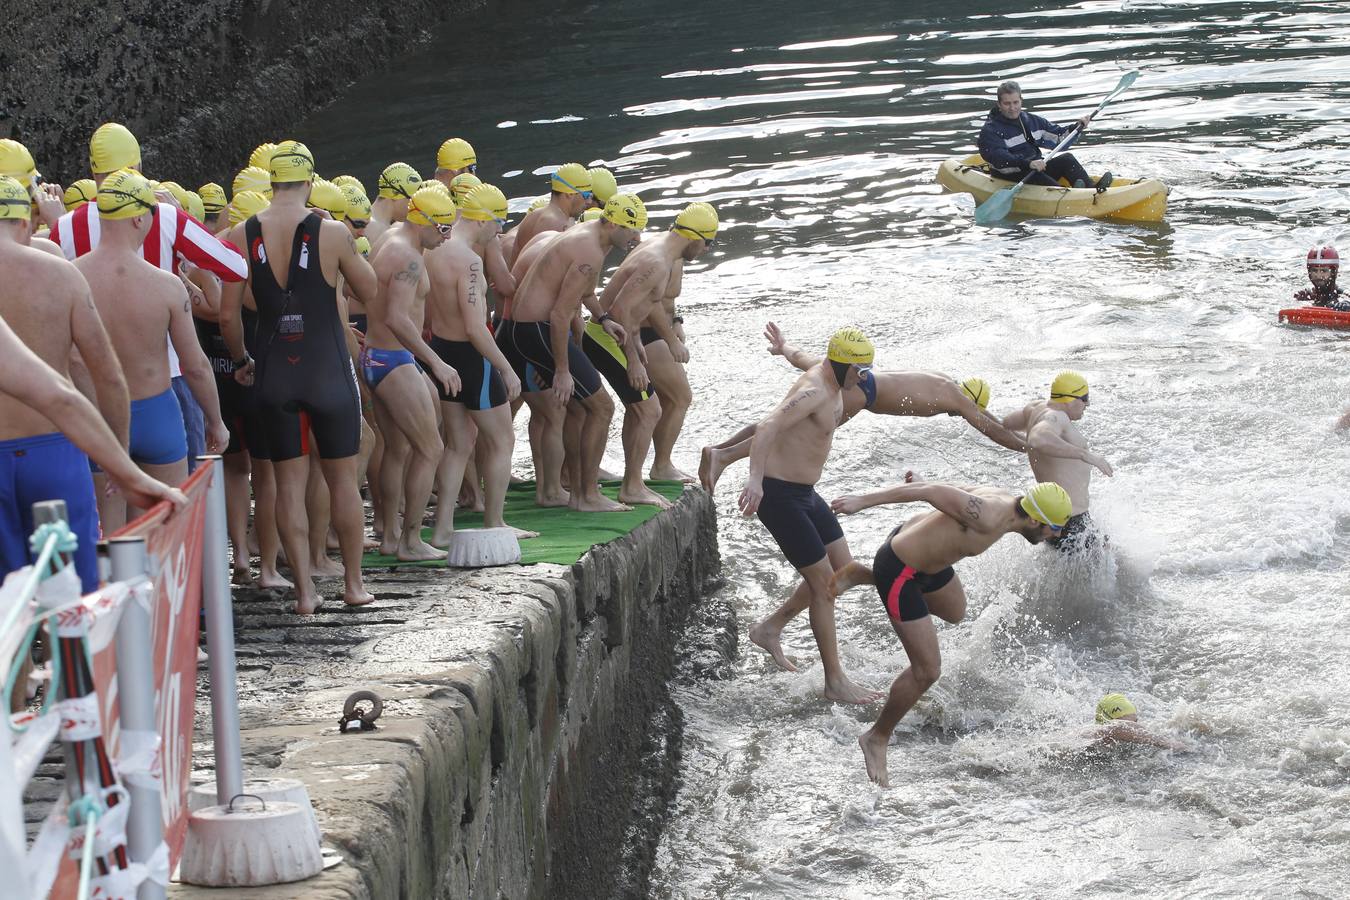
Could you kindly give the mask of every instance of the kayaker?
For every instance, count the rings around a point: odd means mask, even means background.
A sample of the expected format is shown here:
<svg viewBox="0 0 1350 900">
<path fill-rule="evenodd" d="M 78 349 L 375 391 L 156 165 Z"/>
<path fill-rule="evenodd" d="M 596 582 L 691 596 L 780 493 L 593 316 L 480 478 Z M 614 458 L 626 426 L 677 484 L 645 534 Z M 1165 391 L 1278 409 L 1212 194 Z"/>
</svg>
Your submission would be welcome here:
<svg viewBox="0 0 1350 900">
<path fill-rule="evenodd" d="M 1329 245 L 1309 250 L 1306 259 L 1308 276 L 1312 286 L 1295 293 L 1295 301 L 1342 311 L 1350 311 L 1350 300 L 1345 291 L 1335 286 L 1339 265 L 1339 256 L 1334 247 Z"/>
<path fill-rule="evenodd" d="M 1017 181 L 1027 177 L 1028 184 L 1058 186 L 1060 177 L 1066 179 L 1071 186 L 1081 188 L 1094 187 L 1103 192 L 1110 184 L 1113 176 L 1108 172 L 1095 182 L 1071 153 L 1063 152 L 1047 160 L 1043 158 L 1042 149 L 1053 149 L 1062 137 L 1075 127 L 1081 135 L 1091 121 L 1091 115 L 1084 115 L 1071 125 L 1059 125 L 1023 110 L 1021 88 L 1016 81 L 1004 81 L 997 88 L 997 103 L 989 113 L 978 138 L 979 153 L 990 166 L 991 174 L 1000 179 Z"/>
</svg>

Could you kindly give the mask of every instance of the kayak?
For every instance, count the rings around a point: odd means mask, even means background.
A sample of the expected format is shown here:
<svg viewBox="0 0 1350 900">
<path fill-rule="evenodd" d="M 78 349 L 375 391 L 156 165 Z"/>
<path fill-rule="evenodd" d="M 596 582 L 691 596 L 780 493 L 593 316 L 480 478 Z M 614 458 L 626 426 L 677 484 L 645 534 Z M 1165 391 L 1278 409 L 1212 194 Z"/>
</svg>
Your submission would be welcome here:
<svg viewBox="0 0 1350 900">
<path fill-rule="evenodd" d="M 1106 191 L 1100 193 L 1092 188 L 1053 187 L 1027 184 L 1013 199 L 1012 212 L 1035 217 L 1083 216 L 1127 221 L 1160 222 L 1164 216 L 1169 188 L 1157 179 L 1138 180 L 1116 177 Z M 988 166 L 977 153 L 964 159 L 950 159 L 943 162 L 937 171 L 937 181 L 950 192 L 972 194 L 978 205 L 1000 190 L 1012 187 L 1016 183 L 991 177 Z"/>
<path fill-rule="evenodd" d="M 1350 311 L 1341 311 L 1325 307 L 1306 306 L 1280 310 L 1278 315 L 1280 323 L 1333 328 L 1345 328 L 1350 329 Z"/>
</svg>

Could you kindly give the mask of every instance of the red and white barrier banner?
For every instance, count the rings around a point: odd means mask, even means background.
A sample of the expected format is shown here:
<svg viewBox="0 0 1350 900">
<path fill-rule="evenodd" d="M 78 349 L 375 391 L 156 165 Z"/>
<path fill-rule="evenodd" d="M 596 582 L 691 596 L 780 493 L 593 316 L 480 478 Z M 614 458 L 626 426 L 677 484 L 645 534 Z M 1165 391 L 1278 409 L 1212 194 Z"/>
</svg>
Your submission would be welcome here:
<svg viewBox="0 0 1350 900">
<path fill-rule="evenodd" d="M 160 782 L 165 842 L 169 851 L 169 870 L 176 864 L 185 841 L 189 815 L 188 796 L 190 785 L 202 583 L 202 557 L 205 514 L 213 466 L 201 466 L 181 487 L 190 501 L 178 512 L 163 502 L 110 537 L 145 537 L 153 587 L 149 594 L 153 646 L 147 649 L 154 659 L 157 735 L 121 735 L 116 670 L 116 642 L 109 641 L 94 653 L 93 671 L 105 739 L 127 781 L 150 778 Z M 73 896 L 78 884 L 78 863 L 66 858 L 50 897 Z"/>
</svg>

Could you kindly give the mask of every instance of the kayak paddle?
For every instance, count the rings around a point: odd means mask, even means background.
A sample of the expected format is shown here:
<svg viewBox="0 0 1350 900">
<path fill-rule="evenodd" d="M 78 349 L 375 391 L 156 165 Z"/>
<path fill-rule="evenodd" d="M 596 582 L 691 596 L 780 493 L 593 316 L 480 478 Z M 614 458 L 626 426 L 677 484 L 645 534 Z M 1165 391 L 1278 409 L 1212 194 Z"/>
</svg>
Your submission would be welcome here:
<svg viewBox="0 0 1350 900">
<path fill-rule="evenodd" d="M 1010 188 L 999 190 L 984 202 L 978 205 L 975 212 L 976 224 L 985 225 L 1001 220 L 1010 212 L 1014 199 L 1026 184 L 1028 179 L 1034 174 L 1034 169 Z M 1131 71 L 1122 76 L 1116 87 L 1107 95 L 1089 116 L 1094 117 L 1110 102 L 1133 84 L 1139 75 L 1139 71 Z M 1081 133 L 1081 127 L 1075 124 L 1045 158 L 1047 160 L 1053 157 Z"/>
</svg>

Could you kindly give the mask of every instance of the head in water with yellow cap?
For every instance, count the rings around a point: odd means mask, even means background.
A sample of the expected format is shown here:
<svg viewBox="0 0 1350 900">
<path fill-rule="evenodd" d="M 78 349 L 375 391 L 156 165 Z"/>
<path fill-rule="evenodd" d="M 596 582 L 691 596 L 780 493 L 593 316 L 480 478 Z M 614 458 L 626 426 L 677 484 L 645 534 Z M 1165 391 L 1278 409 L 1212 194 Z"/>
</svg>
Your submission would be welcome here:
<svg viewBox="0 0 1350 900">
<path fill-rule="evenodd" d="M 1106 724 L 1118 720 L 1139 721 L 1137 707 L 1122 693 L 1111 693 L 1102 697 L 1096 706 L 1095 715 L 1095 724 Z"/>
<path fill-rule="evenodd" d="M 1039 543 L 1047 538 L 1058 536 L 1072 514 L 1072 500 L 1063 487 L 1053 482 L 1041 482 L 1032 486 L 1017 501 L 1017 508 L 1027 521 L 1021 532 L 1030 543 Z"/>
<path fill-rule="evenodd" d="M 420 188 L 410 197 L 406 222 L 410 225 L 416 226 L 423 249 L 432 249 L 440 245 L 449 235 L 457 216 L 457 210 L 449 191 L 439 184 L 434 187 L 428 185 Z"/>
<path fill-rule="evenodd" d="M 861 330 L 853 327 L 839 329 L 828 341 L 826 358 L 835 380 L 841 389 L 851 388 L 857 384 L 860 378 L 872 369 L 875 353 L 873 345 Z"/>
<path fill-rule="evenodd" d="M 610 246 L 630 252 L 641 242 L 641 233 L 647 222 L 647 211 L 641 200 L 635 194 L 619 193 L 612 196 L 601 211 L 600 226 L 602 232 L 608 235 Z"/>
<path fill-rule="evenodd" d="M 715 243 L 719 225 L 719 220 L 715 207 L 705 202 L 694 202 L 685 207 L 677 216 L 670 231 L 690 241 L 690 246 L 684 251 L 683 258 L 687 261 L 694 261 Z"/>
<path fill-rule="evenodd" d="M 1089 389 L 1087 381 L 1081 374 L 1071 371 L 1061 371 L 1052 381 L 1049 400 L 1052 409 L 1064 412 L 1072 421 L 1080 419 L 1089 404 Z"/>
</svg>

